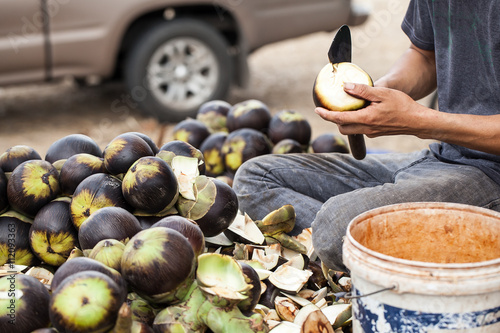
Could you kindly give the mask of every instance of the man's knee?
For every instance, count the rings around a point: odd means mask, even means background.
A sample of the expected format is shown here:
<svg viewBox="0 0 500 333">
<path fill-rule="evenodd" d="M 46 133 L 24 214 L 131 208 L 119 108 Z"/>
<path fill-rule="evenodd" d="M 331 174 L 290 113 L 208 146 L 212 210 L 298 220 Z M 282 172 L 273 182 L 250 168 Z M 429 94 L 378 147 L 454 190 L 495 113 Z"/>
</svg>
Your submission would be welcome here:
<svg viewBox="0 0 500 333">
<path fill-rule="evenodd" d="M 342 262 L 342 248 L 343 240 L 346 230 L 344 223 L 340 223 L 331 210 L 324 206 L 317 214 L 312 224 L 312 240 L 315 251 L 321 261 L 329 268 L 339 270 L 346 270 Z"/>
<path fill-rule="evenodd" d="M 261 186 L 262 181 L 265 176 L 269 171 L 273 164 L 271 159 L 269 161 L 269 155 L 261 155 L 246 161 L 239 166 L 233 178 L 233 188 L 238 194 L 245 190 L 246 187 L 257 187 Z"/>
</svg>

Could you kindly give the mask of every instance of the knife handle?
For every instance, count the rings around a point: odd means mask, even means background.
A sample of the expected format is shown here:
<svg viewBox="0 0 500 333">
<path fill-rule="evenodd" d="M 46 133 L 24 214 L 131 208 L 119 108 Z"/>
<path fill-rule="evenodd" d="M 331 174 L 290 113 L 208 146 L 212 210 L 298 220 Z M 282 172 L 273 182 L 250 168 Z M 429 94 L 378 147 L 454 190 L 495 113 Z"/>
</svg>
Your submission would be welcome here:
<svg viewBox="0 0 500 333">
<path fill-rule="evenodd" d="M 364 138 L 363 134 L 356 134 L 352 135 L 348 135 L 348 139 L 351 152 L 351 153 L 357 160 L 361 160 L 365 158 L 366 154 L 366 147 Z"/>
</svg>

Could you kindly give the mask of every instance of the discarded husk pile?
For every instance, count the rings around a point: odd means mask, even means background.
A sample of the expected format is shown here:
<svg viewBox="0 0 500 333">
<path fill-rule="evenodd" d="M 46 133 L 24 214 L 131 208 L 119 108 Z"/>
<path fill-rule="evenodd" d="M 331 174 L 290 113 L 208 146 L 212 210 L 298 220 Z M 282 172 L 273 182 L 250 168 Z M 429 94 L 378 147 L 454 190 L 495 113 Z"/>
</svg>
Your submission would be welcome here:
<svg viewBox="0 0 500 333">
<path fill-rule="evenodd" d="M 350 289 L 350 279 L 347 273 L 327 270 L 316 257 L 311 242 L 311 229 L 306 229 L 298 236 L 287 235 L 295 225 L 294 206 L 286 205 L 255 221 L 239 210 L 236 197 L 229 183 L 203 174 L 203 158 L 194 148 L 180 149 L 179 143 L 158 149 L 151 140 L 139 133 L 131 132 L 117 137 L 102 151 L 84 148 L 90 140 L 80 135 L 58 140 L 57 145 L 76 146 L 59 152 L 52 162 L 43 161 L 29 149 L 19 147 L 0 157 L 0 209 L 0 294 L 0 332 L 111 332 L 115 333 L 130 332 L 346 332 L 351 330 L 351 304 L 344 296 Z M 68 185 L 62 191 L 61 176 L 63 170 Z"/>
</svg>

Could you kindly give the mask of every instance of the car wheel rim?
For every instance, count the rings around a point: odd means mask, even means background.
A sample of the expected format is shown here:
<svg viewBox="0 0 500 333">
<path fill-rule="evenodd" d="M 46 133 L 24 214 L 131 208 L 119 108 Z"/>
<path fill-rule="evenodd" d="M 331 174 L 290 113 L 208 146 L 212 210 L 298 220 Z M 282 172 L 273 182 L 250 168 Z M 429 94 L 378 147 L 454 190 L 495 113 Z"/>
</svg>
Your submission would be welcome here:
<svg viewBox="0 0 500 333">
<path fill-rule="evenodd" d="M 218 78 L 220 74 L 220 69 L 216 58 L 211 49 L 197 39 L 191 38 L 178 38 L 167 41 L 163 44 L 154 52 L 148 65 L 147 85 L 155 97 L 164 105 L 180 111 L 187 111 L 198 106 L 209 99 L 216 89 Z"/>
</svg>

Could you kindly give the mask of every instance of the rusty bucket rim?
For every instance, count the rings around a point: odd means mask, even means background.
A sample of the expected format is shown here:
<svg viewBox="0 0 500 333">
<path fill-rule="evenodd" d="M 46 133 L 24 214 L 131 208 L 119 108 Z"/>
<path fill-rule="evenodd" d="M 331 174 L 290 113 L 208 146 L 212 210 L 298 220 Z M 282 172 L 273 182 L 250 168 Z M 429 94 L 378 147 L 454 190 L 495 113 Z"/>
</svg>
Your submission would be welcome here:
<svg viewBox="0 0 500 333">
<path fill-rule="evenodd" d="M 368 217 L 374 214 L 386 214 L 395 211 L 425 209 L 431 209 L 465 211 L 469 213 L 477 213 L 498 219 L 500 224 L 500 213 L 489 209 L 466 204 L 439 202 L 410 202 L 408 203 L 401 203 L 382 206 L 366 211 L 353 218 L 348 225 L 346 235 L 347 239 L 353 246 L 369 255 L 383 261 L 389 261 L 393 263 L 410 267 L 421 268 L 435 269 L 440 271 L 445 270 L 468 269 L 491 266 L 496 266 L 500 264 L 500 257 L 495 259 L 488 260 L 469 263 L 436 263 L 405 259 L 400 258 L 380 253 L 369 248 L 358 242 L 351 234 L 351 229 L 357 224 L 363 221 Z"/>
</svg>

